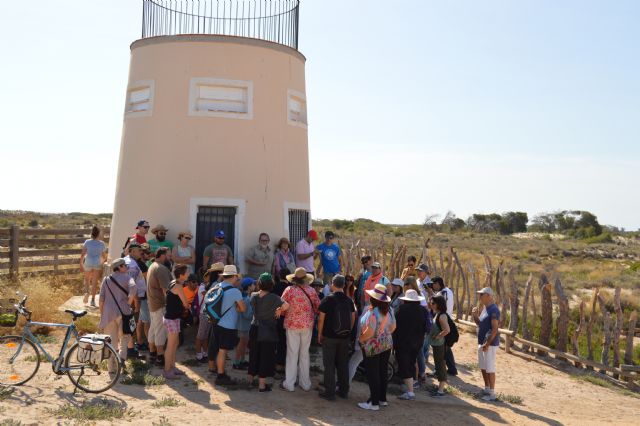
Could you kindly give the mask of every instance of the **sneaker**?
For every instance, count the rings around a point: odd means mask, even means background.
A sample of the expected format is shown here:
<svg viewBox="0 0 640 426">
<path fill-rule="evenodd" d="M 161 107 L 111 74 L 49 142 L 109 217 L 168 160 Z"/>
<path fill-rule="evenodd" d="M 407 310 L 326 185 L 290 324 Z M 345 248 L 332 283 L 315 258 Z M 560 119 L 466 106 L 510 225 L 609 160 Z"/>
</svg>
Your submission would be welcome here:
<svg viewBox="0 0 640 426">
<path fill-rule="evenodd" d="M 237 370 L 247 370 L 248 368 L 248 367 L 241 364 L 234 364 L 236 363 L 232 364 L 232 369 Z"/>
<path fill-rule="evenodd" d="M 414 385 L 414 389 L 420 389 L 422 383 L 423 385 L 423 383 L 418 380 L 414 380 L 413 387 Z"/>
<path fill-rule="evenodd" d="M 208 358 L 207 356 L 203 356 L 202 358 L 196 360 L 201 363 L 206 363 L 208 362 Z"/>
<path fill-rule="evenodd" d="M 143 343 L 141 344 L 136 343 L 135 345 L 135 349 L 139 352 L 145 352 L 149 351 L 149 347 L 147 343 Z"/>
<path fill-rule="evenodd" d="M 165 361 L 164 355 L 158 355 L 156 358 L 155 363 L 157 366 L 164 367 Z"/>
<path fill-rule="evenodd" d="M 379 411 L 379 406 L 377 405 L 373 405 L 369 402 L 362 402 L 357 404 L 359 408 L 360 408 L 367 410 Z"/>
<path fill-rule="evenodd" d="M 403 400 L 415 400 L 415 393 L 413 393 L 405 392 L 397 397 L 398 399 Z"/>
<path fill-rule="evenodd" d="M 488 388 L 484 388 L 482 391 L 482 395 L 490 395 L 491 393 L 490 389 Z"/>
<path fill-rule="evenodd" d="M 380 400 L 379 405 L 383 407 L 387 407 L 389 405 L 388 401 L 381 401 Z"/>
<path fill-rule="evenodd" d="M 444 392 L 438 391 L 433 391 L 435 392 L 431 392 L 431 397 L 437 398 L 444 397 L 446 394 Z"/>
<path fill-rule="evenodd" d="M 215 381 L 215 385 L 225 386 L 228 385 L 233 385 L 237 384 L 237 382 L 225 373 L 221 373 L 223 374 L 218 374 L 216 379 Z"/>
<path fill-rule="evenodd" d="M 157 358 L 157 353 L 155 352 L 149 352 L 149 354 L 148 358 L 150 363 L 155 363 L 155 362 Z"/>
<path fill-rule="evenodd" d="M 481 400 L 486 401 L 496 401 L 497 399 L 496 395 L 493 392 L 482 397 Z"/>
<path fill-rule="evenodd" d="M 173 371 L 174 375 L 181 376 L 185 375 L 187 374 L 183 371 L 176 368 L 174 368 Z"/>
<path fill-rule="evenodd" d="M 290 392 L 294 392 L 294 390 L 293 389 L 289 389 L 285 387 L 284 382 L 282 382 L 279 384 L 279 388 L 286 391 Z"/>
<path fill-rule="evenodd" d="M 127 358 L 137 359 L 139 356 L 139 354 L 137 350 L 133 348 L 128 348 L 127 351 Z"/>
<path fill-rule="evenodd" d="M 89 295 L 89 294 L 90 293 L 86 292 L 85 291 L 83 299 L 83 303 L 86 304 L 88 303 Z"/>
<path fill-rule="evenodd" d="M 90 306 L 94 308 L 96 308 L 97 307 L 95 301 L 95 299 L 92 299 L 90 303 Z"/>
<path fill-rule="evenodd" d="M 457 376 L 458 374 L 458 372 L 456 371 L 447 371 L 447 374 L 451 376 Z"/>
<path fill-rule="evenodd" d="M 320 392 L 322 393 L 319 393 L 319 397 L 324 399 L 328 401 L 335 401 L 336 399 L 335 395 L 330 395 L 324 392 Z"/>
<path fill-rule="evenodd" d="M 168 380 L 173 380 L 178 378 L 174 373 L 173 371 L 168 371 L 170 372 L 164 371 L 163 372 L 163 377 Z"/>
</svg>

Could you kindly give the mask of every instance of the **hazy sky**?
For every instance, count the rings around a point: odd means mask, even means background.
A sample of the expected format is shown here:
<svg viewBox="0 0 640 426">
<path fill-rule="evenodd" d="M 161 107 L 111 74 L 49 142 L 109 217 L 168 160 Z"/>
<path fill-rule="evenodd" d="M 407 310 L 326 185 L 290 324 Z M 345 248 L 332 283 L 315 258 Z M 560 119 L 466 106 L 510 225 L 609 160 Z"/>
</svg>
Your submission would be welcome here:
<svg viewBox="0 0 640 426">
<path fill-rule="evenodd" d="M 427 213 L 453 211 L 463 218 L 474 212 L 526 211 L 530 214 L 561 209 L 592 210 L 602 222 L 632 229 L 640 228 L 640 25 L 640 2 L 521 0 L 389 1 L 302 0 L 300 24 L 300 50 L 306 57 L 312 211 L 315 218 L 347 218 L 366 217 L 388 223 L 420 223 Z M 112 210 L 129 60 L 129 44 L 141 35 L 141 1 L 31 0 L 3 4 L 0 20 L 0 126 L 2 194 L 0 208 L 58 212 L 71 211 L 104 212 Z"/>
</svg>

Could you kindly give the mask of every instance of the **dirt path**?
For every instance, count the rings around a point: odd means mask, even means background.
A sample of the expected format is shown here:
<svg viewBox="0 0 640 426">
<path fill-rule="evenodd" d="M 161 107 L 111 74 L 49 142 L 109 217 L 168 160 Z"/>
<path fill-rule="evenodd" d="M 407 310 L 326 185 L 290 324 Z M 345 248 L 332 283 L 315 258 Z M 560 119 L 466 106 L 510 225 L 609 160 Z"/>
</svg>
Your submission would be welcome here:
<svg viewBox="0 0 640 426">
<path fill-rule="evenodd" d="M 102 397 L 128 410 L 122 419 L 112 420 L 113 423 L 134 422 L 138 424 L 224 424 L 229 421 L 238 424 L 292 424 L 315 425 L 335 424 L 344 425 L 367 424 L 402 425 L 429 424 L 465 425 L 506 424 L 637 424 L 640 417 L 640 399 L 622 394 L 618 391 L 576 380 L 566 373 L 519 355 L 507 355 L 500 351 L 498 361 L 497 392 L 522 398 L 522 404 L 505 402 L 485 403 L 474 398 L 472 394 L 480 392 L 482 383 L 480 373 L 476 368 L 474 335 L 462 334 L 461 341 L 454 349 L 461 373 L 449 383 L 458 390 L 445 398 L 434 400 L 423 390 L 417 392 L 417 400 L 412 402 L 399 401 L 393 396 L 399 392 L 399 385 L 390 385 L 390 405 L 378 412 L 368 412 L 357 408 L 356 402 L 365 400 L 369 393 L 365 383 L 355 381 L 349 399 L 330 403 L 319 398 L 316 391 L 305 392 L 297 388 L 294 394 L 277 389 L 267 394 L 260 394 L 254 389 L 228 390 L 214 387 L 205 366 L 183 367 L 188 376 L 165 385 L 149 387 L 119 384 Z M 0 402 L 0 419 L 11 419 L 27 424 L 67 424 L 67 420 L 62 417 L 57 418 L 49 412 L 66 403 L 79 404 L 97 397 L 84 394 L 72 395 L 72 386 L 66 377 L 53 376 L 49 364 L 43 364 L 37 376 L 30 382 Z M 157 408 L 151 404 L 165 397 L 173 397 L 186 405 Z M 186 349 L 179 353 L 179 361 L 192 357 Z M 322 378 L 316 373 L 312 378 L 315 386 Z M 231 371 L 232 376 L 243 378 L 239 373 Z M 161 370 L 154 368 L 151 373 L 159 374 Z M 110 424 L 108 420 L 97 424 Z M 319 357 L 316 353 L 313 358 L 317 361 Z"/>
</svg>

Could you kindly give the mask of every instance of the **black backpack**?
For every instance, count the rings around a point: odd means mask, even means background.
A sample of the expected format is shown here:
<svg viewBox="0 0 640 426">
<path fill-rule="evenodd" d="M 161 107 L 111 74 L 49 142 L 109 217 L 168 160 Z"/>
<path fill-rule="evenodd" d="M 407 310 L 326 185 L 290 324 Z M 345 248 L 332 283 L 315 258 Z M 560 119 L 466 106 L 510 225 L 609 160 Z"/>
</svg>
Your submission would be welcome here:
<svg viewBox="0 0 640 426">
<path fill-rule="evenodd" d="M 444 338 L 445 340 L 445 344 L 449 347 L 453 347 L 455 343 L 457 343 L 459 339 L 459 332 L 457 326 L 449 315 L 445 313 L 449 327 L 450 331 Z M 443 314 L 439 314 L 436 321 L 439 321 L 439 316 Z"/>
<path fill-rule="evenodd" d="M 351 318 L 352 314 L 351 307 L 352 303 L 349 299 L 345 300 L 342 300 L 337 297 L 333 296 L 335 298 L 336 304 L 332 314 L 330 327 L 336 336 L 341 337 L 348 337 L 351 333 Z"/>
</svg>

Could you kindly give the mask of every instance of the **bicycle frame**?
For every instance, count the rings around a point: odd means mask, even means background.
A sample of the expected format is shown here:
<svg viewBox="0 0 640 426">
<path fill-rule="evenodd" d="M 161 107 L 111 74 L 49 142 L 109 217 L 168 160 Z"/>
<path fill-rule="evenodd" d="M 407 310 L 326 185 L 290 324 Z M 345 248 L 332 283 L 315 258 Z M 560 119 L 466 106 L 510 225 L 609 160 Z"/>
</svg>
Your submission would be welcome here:
<svg viewBox="0 0 640 426">
<path fill-rule="evenodd" d="M 53 364 L 56 361 L 53 367 L 53 371 L 56 373 L 65 373 L 71 369 L 62 367 L 62 365 L 67 348 L 72 335 L 78 341 L 78 332 L 73 322 L 70 324 L 48 323 L 42 322 L 33 322 L 29 320 L 24 326 L 22 335 L 21 336 L 23 340 L 28 339 L 36 345 L 39 351 L 41 351 L 47 359 L 47 361 Z M 29 328 L 33 326 L 42 326 L 51 327 L 66 328 L 67 330 L 64 341 L 61 347 L 59 357 L 55 359 L 46 351 L 37 338 Z M 20 353 L 22 349 L 22 344 L 21 346 L 12 358 L 13 361 Z"/>
</svg>

